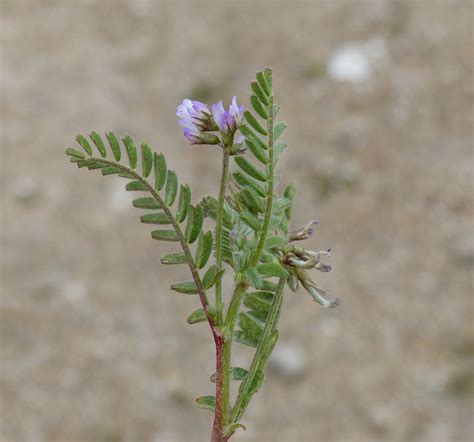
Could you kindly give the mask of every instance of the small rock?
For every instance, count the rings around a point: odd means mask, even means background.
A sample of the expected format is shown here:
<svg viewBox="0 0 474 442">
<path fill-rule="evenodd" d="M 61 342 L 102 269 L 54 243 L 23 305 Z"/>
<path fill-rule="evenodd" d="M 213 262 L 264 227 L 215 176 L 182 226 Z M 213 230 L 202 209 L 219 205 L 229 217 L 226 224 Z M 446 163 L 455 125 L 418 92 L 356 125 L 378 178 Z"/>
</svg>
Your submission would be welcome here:
<svg viewBox="0 0 474 442">
<path fill-rule="evenodd" d="M 13 197 L 20 202 L 26 203 L 34 200 L 38 197 L 40 193 L 38 185 L 31 176 L 18 176 L 13 182 L 11 190 Z"/>
<path fill-rule="evenodd" d="M 284 377 L 288 379 L 295 379 L 304 374 L 307 366 L 307 359 L 304 350 L 300 347 L 293 344 L 285 343 L 278 343 L 269 360 L 269 366 Z"/>
<path fill-rule="evenodd" d="M 373 72 L 374 66 L 387 58 L 388 54 L 386 43 L 383 38 L 375 38 L 366 42 L 360 43 L 351 42 L 343 45 L 336 50 L 330 58 L 328 64 L 328 70 L 329 76 L 335 80 L 341 81 L 345 81 L 353 83 L 360 83 L 369 80 Z"/>
<path fill-rule="evenodd" d="M 331 57 L 328 64 L 328 70 L 329 76 L 335 80 L 356 83 L 362 82 L 368 80 L 371 74 L 371 67 L 368 58 L 357 44 L 348 44 L 339 48 Z"/>
</svg>

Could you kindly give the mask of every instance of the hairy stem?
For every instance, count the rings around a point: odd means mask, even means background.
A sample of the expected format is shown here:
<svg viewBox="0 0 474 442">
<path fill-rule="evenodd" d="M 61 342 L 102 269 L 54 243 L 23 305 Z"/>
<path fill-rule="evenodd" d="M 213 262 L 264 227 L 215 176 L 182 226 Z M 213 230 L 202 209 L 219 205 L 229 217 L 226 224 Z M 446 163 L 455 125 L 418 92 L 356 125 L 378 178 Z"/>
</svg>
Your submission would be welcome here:
<svg viewBox="0 0 474 442">
<path fill-rule="evenodd" d="M 241 418 L 247 407 L 254 392 L 252 390 L 254 381 L 258 370 L 264 368 L 268 355 L 268 345 L 273 332 L 276 326 L 283 297 L 283 290 L 286 282 L 286 278 L 282 278 L 279 282 L 270 308 L 263 332 L 246 378 L 241 384 L 236 402 L 233 408 L 229 424 L 230 423 L 238 422 Z"/>
<path fill-rule="evenodd" d="M 231 353 L 233 338 L 233 332 L 242 300 L 247 288 L 247 283 L 237 283 L 226 317 L 224 332 L 216 341 L 216 409 L 213 433 L 222 433 L 224 427 L 228 424 L 230 396 L 230 380 L 231 358 Z M 225 437 L 224 433 L 221 437 Z"/>
<path fill-rule="evenodd" d="M 222 259 L 223 253 L 222 246 L 223 224 L 223 215 L 225 196 L 225 189 L 228 175 L 229 157 L 229 153 L 227 148 L 224 148 L 223 154 L 221 175 L 219 189 L 218 202 L 216 218 L 216 265 L 219 272 L 222 267 Z M 222 281 L 220 276 L 215 284 L 215 296 L 217 315 L 217 324 L 222 324 L 223 309 L 222 298 Z"/>
<path fill-rule="evenodd" d="M 214 336 L 216 352 L 216 401 L 214 418 L 213 429 L 211 440 L 211 442 L 225 442 L 227 439 L 224 433 L 224 428 L 226 424 L 227 415 L 228 401 L 226 407 L 224 407 L 225 402 L 224 399 L 224 391 L 223 380 L 225 371 L 224 356 L 225 339 L 223 335 L 215 334 Z"/>
<path fill-rule="evenodd" d="M 274 116 L 273 103 L 273 93 L 269 100 L 269 116 L 267 121 L 268 143 L 268 152 L 269 160 L 266 169 L 266 174 L 268 179 L 267 186 L 267 194 L 265 211 L 263 224 L 260 238 L 254 255 L 250 265 L 254 266 L 258 263 L 265 244 L 272 214 L 274 182 L 274 141 L 273 126 L 274 122 L 273 120 Z"/>
<path fill-rule="evenodd" d="M 149 184 L 147 180 L 142 177 L 133 170 L 118 163 L 100 158 L 91 157 L 90 160 L 97 162 L 117 167 L 131 176 L 142 184 L 158 203 L 171 222 L 172 226 L 176 233 L 184 253 L 199 295 L 200 300 L 203 308 L 206 313 L 209 324 L 214 334 L 215 334 L 215 323 L 209 313 L 209 308 L 210 306 L 196 266 L 190 250 L 186 242 L 182 231 L 176 219 L 170 209 L 166 205 L 163 200 L 153 186 Z"/>
</svg>

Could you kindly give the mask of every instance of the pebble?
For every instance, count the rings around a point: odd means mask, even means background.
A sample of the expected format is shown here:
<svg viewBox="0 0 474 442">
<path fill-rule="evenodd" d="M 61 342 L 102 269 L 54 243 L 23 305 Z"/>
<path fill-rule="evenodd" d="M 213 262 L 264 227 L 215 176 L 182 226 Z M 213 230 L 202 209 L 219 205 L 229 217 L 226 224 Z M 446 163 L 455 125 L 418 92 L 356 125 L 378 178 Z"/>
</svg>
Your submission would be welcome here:
<svg viewBox="0 0 474 442">
<path fill-rule="evenodd" d="M 328 72 L 331 78 L 335 80 L 357 83 L 365 81 L 371 76 L 371 67 L 368 58 L 360 49 L 356 44 L 348 44 L 336 50 L 336 51 L 330 58 L 328 66 Z"/>
<path fill-rule="evenodd" d="M 301 377 L 304 373 L 307 367 L 307 360 L 304 349 L 294 344 L 286 343 L 278 343 L 273 352 L 269 360 L 269 366 L 279 374 L 288 379 L 295 379 Z"/>
<path fill-rule="evenodd" d="M 38 197 L 40 193 L 38 185 L 31 176 L 18 176 L 14 181 L 11 189 L 12 195 L 17 201 L 25 203 L 30 202 L 34 200 Z"/>
<path fill-rule="evenodd" d="M 328 62 L 328 66 L 327 70 L 330 77 L 335 80 L 340 81 L 344 81 L 352 83 L 360 83 L 369 80 L 373 72 L 374 65 L 378 62 L 387 57 L 387 51 L 385 41 L 380 38 L 375 38 L 363 43 L 350 42 L 342 45 L 332 54 Z"/>
</svg>

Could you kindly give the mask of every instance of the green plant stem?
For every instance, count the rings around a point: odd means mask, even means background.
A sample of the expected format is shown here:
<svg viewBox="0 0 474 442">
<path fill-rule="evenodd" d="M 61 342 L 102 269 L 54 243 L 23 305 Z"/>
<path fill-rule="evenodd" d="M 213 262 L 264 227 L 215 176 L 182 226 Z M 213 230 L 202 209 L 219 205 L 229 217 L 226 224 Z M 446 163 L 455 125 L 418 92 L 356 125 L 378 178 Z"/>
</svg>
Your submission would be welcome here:
<svg viewBox="0 0 474 442">
<path fill-rule="evenodd" d="M 225 196 L 225 189 L 228 175 L 229 157 L 228 147 L 224 147 L 223 154 L 221 175 L 219 189 L 218 201 L 216 219 L 216 265 L 219 272 L 222 268 L 222 259 L 223 253 L 222 246 L 223 224 L 223 215 Z M 215 298 L 217 314 L 217 324 L 221 325 L 223 317 L 222 290 L 222 283 L 221 276 L 219 276 L 216 282 L 215 289 Z"/>
<path fill-rule="evenodd" d="M 247 284 L 239 283 L 236 287 L 234 294 L 230 303 L 225 322 L 225 324 L 223 358 L 222 383 L 222 394 L 223 398 L 222 403 L 222 412 L 224 416 L 223 420 L 225 424 L 227 424 L 228 418 L 228 412 L 230 400 L 230 380 L 231 358 L 231 354 L 233 339 L 233 334 L 238 315 L 243 298 L 247 289 Z"/>
<path fill-rule="evenodd" d="M 286 278 L 280 278 L 268 315 L 263 332 L 261 337 L 253 359 L 247 376 L 240 386 L 238 396 L 234 405 L 229 423 L 231 424 L 240 420 L 252 396 L 252 385 L 257 372 L 260 368 L 262 371 L 269 355 L 267 351 L 268 342 L 276 326 L 283 297 L 283 292 L 286 281 Z"/>
<path fill-rule="evenodd" d="M 269 116 L 267 121 L 268 143 L 268 158 L 269 160 L 266 169 L 266 174 L 268 179 L 267 186 L 267 194 L 264 218 L 262 229 L 257 248 L 251 262 L 252 267 L 260 261 L 260 256 L 264 248 L 271 219 L 273 202 L 274 180 L 274 139 L 273 126 L 274 122 L 273 120 L 274 116 L 273 103 L 273 93 L 269 99 Z"/>
<path fill-rule="evenodd" d="M 215 325 L 216 325 L 209 312 L 210 305 L 208 300 L 192 255 L 190 250 L 186 242 L 182 231 L 175 217 L 153 186 L 149 184 L 147 180 L 142 177 L 133 170 L 118 163 L 100 158 L 90 157 L 92 161 L 109 165 L 119 168 L 124 172 L 128 174 L 141 183 L 159 204 L 169 219 L 175 231 L 184 253 L 199 295 L 200 300 L 203 308 L 206 313 L 209 324 L 214 335 L 215 333 Z"/>
</svg>

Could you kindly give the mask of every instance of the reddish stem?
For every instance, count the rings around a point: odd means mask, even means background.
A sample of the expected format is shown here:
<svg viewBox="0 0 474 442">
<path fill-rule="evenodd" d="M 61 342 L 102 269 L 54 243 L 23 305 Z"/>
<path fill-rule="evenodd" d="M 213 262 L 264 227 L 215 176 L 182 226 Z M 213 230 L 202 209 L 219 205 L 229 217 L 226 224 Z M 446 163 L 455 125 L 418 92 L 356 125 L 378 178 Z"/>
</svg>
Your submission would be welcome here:
<svg viewBox="0 0 474 442">
<path fill-rule="evenodd" d="M 224 436 L 225 414 L 223 408 L 223 403 L 224 401 L 222 384 L 223 380 L 224 360 L 224 351 L 225 341 L 223 336 L 218 333 L 214 333 L 214 337 L 216 350 L 216 397 L 215 412 L 211 442 L 227 442 L 228 438 Z"/>
</svg>

